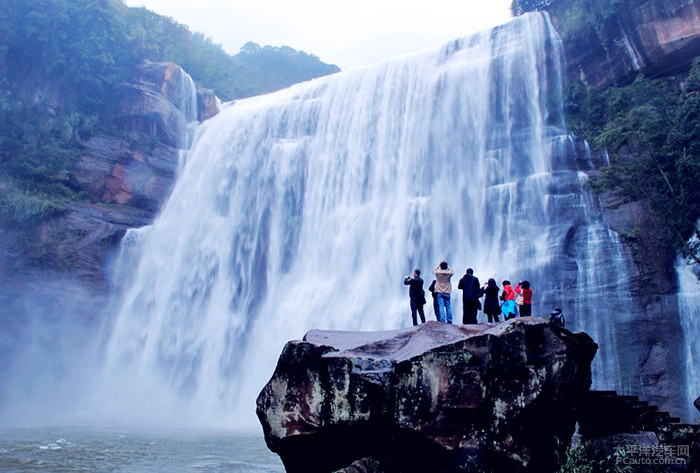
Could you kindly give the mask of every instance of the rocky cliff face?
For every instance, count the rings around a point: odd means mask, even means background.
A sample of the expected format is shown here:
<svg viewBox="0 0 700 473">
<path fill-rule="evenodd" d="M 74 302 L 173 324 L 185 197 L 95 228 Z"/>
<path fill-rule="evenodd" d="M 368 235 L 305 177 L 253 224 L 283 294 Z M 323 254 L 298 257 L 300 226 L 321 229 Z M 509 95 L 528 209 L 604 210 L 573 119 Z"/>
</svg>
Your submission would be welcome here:
<svg viewBox="0 0 700 473">
<path fill-rule="evenodd" d="M 143 132 L 152 136 L 165 145 L 180 148 L 187 148 L 187 124 L 198 118 L 195 85 L 180 67 L 172 63 L 153 63 L 145 60 L 138 69 L 133 82 L 123 85 L 120 96 L 117 121 L 124 129 Z"/>
<path fill-rule="evenodd" d="M 618 388 L 629 394 L 636 394 L 679 416 L 688 416 L 684 393 L 685 377 L 683 369 L 685 362 L 684 335 L 680 322 L 677 294 L 679 288 L 675 267 L 677 256 L 672 243 L 674 237 L 644 201 L 629 202 L 614 190 L 600 195 L 605 220 L 620 237 L 633 270 L 628 284 L 631 300 L 628 317 L 623 317 L 616 328 L 619 335 L 615 341 L 620 355 L 619 364 L 624 367 L 625 375 Z M 611 5 L 628 5 L 614 13 L 594 10 L 591 2 L 578 2 L 574 0 L 553 0 L 546 7 L 561 36 L 567 62 L 568 77 L 571 82 L 580 81 L 586 85 L 602 88 L 631 83 L 639 73 L 654 77 L 669 77 L 689 69 L 693 59 L 700 54 L 700 4 L 697 0 L 641 1 L 621 1 Z M 582 23 L 580 18 L 595 19 L 595 23 Z M 594 170 L 587 172 L 595 179 L 598 173 Z M 605 165 L 599 159 L 597 165 Z"/>
<path fill-rule="evenodd" d="M 212 91 L 195 91 L 193 82 L 180 67 L 172 63 L 152 63 L 145 60 L 135 74 L 134 82 L 123 85 L 121 97 L 118 107 L 119 115 L 116 120 L 122 129 L 146 134 L 152 138 L 150 145 L 106 136 L 93 137 L 86 144 L 86 153 L 71 172 L 71 177 L 78 186 L 89 194 L 93 200 L 108 204 L 127 205 L 154 213 L 167 196 L 178 166 L 180 150 L 188 148 L 188 123 L 205 120 L 219 112 Z"/>
<path fill-rule="evenodd" d="M 537 472 L 555 471 L 574 433 L 576 405 L 591 384 L 590 364 L 598 346 L 585 334 L 569 332 L 540 319 L 515 319 L 501 324 L 473 326 L 457 326 L 435 322 L 395 332 L 353 333 L 310 331 L 301 342 L 289 342 L 281 355 L 275 373 L 258 398 L 257 409 L 269 448 L 281 456 L 287 472 L 329 472 L 356 463 L 347 472 L 372 464 L 372 471 L 401 471 L 405 472 L 510 471 Z"/>
<path fill-rule="evenodd" d="M 183 71 L 173 63 L 145 63 L 135 73 L 133 80 L 121 86 L 124 92 L 118 105 L 117 132 L 113 135 L 93 136 L 85 142 L 83 154 L 66 176 L 71 187 L 85 197 L 65 204 L 65 210 L 56 216 L 18 226 L 1 225 L 0 278 L 2 282 L 0 322 L 6 329 L 0 336 L 0 404 L 13 396 L 27 396 L 22 389 L 41 379 L 43 393 L 62 385 L 81 348 L 91 344 L 101 324 L 101 316 L 106 306 L 112 258 L 127 230 L 150 224 L 163 201 L 167 198 L 176 175 L 182 148 L 186 147 L 187 121 L 206 119 L 219 112 L 212 91 L 200 90 L 195 96 Z M 35 100 L 60 106 L 61 92 L 49 86 L 37 89 Z M 18 367 L 33 366 L 32 371 Z M 201 104 L 194 110 L 190 104 Z"/>
<path fill-rule="evenodd" d="M 127 229 L 149 224 L 169 193 L 178 169 L 181 150 L 187 147 L 188 123 L 209 118 L 219 112 L 213 92 L 205 90 L 195 91 L 193 84 L 181 68 L 172 63 L 153 63 L 146 61 L 137 70 L 132 81 L 122 85 L 116 123 L 121 133 L 117 136 L 100 135 L 92 137 L 85 142 L 83 155 L 69 172 L 68 179 L 73 188 L 88 198 L 84 201 L 68 203 L 65 212 L 42 222 L 21 234 L 9 228 L 5 233 L 6 237 L 21 240 L 25 248 L 11 254 L 5 268 L 16 270 L 27 264 L 29 260 L 40 261 L 42 267 L 67 272 L 69 276 L 98 283 L 106 280 L 106 260 L 119 243 Z"/>
<path fill-rule="evenodd" d="M 695 0 L 650 0 L 608 16 L 592 11 L 572 12 L 570 1 L 556 0 L 547 7 L 555 25 L 563 36 L 569 79 L 582 80 L 585 84 L 600 87 L 629 83 L 640 73 L 653 77 L 673 75 L 687 69 L 700 50 L 700 4 Z M 566 26 L 571 23 L 570 17 L 575 14 L 596 17 L 596 24 L 586 28 L 570 29 Z"/>
<path fill-rule="evenodd" d="M 683 330 L 680 323 L 677 294 L 678 284 L 675 268 L 676 254 L 669 243 L 673 237 L 651 212 L 646 202 L 619 202 L 611 192 L 602 196 L 606 218 L 612 229 L 622 236 L 621 240 L 634 270 L 628 284 L 633 303 L 629 315 L 621 320 L 618 327 L 620 335 L 615 341 L 618 345 L 621 356 L 620 365 L 627 367 L 628 381 L 621 389 L 630 394 L 635 394 L 679 416 L 686 417 L 686 403 L 684 393 L 686 356 Z"/>
</svg>

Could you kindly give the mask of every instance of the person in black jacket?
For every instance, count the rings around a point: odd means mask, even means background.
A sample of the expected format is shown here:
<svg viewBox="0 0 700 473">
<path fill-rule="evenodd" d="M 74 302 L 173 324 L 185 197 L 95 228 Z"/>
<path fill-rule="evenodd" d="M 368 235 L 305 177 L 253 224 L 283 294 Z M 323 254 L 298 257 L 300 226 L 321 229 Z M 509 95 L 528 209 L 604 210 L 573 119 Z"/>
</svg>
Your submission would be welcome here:
<svg viewBox="0 0 700 473">
<path fill-rule="evenodd" d="M 457 287 L 463 291 L 463 295 L 462 299 L 463 303 L 463 324 L 478 324 L 477 315 L 478 311 L 481 307 L 480 299 L 483 295 L 478 278 L 473 275 L 473 268 L 468 268 L 465 274 L 460 280 Z"/>
<path fill-rule="evenodd" d="M 420 315 L 421 323 L 425 323 L 426 322 L 423 308 L 425 303 L 425 294 L 423 288 L 423 281 L 420 277 L 420 269 L 415 269 L 412 277 L 407 275 L 404 280 L 404 285 L 409 285 L 409 293 L 411 312 L 413 324 L 414 326 L 418 325 L 416 311 Z"/>
<path fill-rule="evenodd" d="M 488 323 L 499 322 L 499 314 L 501 313 L 501 309 L 499 299 L 500 288 L 497 285 L 495 279 L 490 278 L 484 288 L 484 292 L 485 296 L 483 309 L 488 318 Z"/>
<path fill-rule="evenodd" d="M 433 280 L 429 287 L 429 290 L 431 294 L 433 301 L 433 306 L 435 317 L 437 321 L 440 321 L 440 316 L 439 303 L 437 299 L 437 293 L 435 292 L 435 288 L 437 281 Z"/>
</svg>

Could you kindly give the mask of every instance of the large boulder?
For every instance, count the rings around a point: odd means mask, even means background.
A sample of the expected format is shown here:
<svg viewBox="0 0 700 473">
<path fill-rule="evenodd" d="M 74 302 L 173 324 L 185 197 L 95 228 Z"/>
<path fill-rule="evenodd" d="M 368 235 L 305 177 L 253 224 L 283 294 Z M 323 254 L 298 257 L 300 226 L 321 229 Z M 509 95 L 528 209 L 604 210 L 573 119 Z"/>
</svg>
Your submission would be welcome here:
<svg viewBox="0 0 700 473">
<path fill-rule="evenodd" d="M 416 327 L 388 332 L 352 332 L 310 331 L 302 341 L 289 342 L 282 352 L 276 370 L 257 399 L 257 411 L 269 448 L 280 456 L 288 472 L 328 472 L 368 461 L 405 472 L 502 471 L 544 472 L 556 470 L 570 444 L 575 427 L 577 405 L 591 384 L 590 364 L 598 347 L 587 334 L 570 332 L 539 318 L 515 319 L 504 323 L 461 326 L 432 322 Z"/>
</svg>

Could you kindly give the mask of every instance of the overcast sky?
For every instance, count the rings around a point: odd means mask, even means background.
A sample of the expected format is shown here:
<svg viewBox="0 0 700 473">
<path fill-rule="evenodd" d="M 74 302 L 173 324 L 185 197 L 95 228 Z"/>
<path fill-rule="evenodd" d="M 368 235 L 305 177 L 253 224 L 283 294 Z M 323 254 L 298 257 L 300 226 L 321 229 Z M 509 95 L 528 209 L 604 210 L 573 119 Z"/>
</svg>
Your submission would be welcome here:
<svg viewBox="0 0 700 473">
<path fill-rule="evenodd" d="M 287 46 L 319 56 L 323 62 L 336 64 L 344 69 L 376 62 L 389 57 L 433 47 L 476 31 L 507 22 L 510 18 L 510 0 L 357 0 L 351 1 L 319 0 L 125 0 L 129 6 L 142 6 L 189 26 L 191 31 L 200 32 L 232 54 L 236 54 L 242 45 L 251 40 L 261 45 Z"/>
</svg>

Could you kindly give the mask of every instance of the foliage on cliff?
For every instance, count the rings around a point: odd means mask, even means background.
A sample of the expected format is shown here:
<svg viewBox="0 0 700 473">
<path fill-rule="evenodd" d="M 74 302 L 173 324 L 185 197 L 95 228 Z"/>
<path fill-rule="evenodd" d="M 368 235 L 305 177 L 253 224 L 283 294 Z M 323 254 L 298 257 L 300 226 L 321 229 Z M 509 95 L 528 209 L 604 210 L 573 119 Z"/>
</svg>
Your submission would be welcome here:
<svg viewBox="0 0 700 473">
<path fill-rule="evenodd" d="M 648 221 L 659 221 L 671 231 L 660 231 L 659 235 L 673 235 L 670 245 L 677 249 L 690 262 L 700 263 L 700 231 L 697 224 L 700 213 L 698 182 L 700 175 L 700 126 L 698 122 L 700 111 L 699 87 L 700 69 L 697 59 L 689 73 L 687 64 L 676 64 L 676 70 L 667 67 L 666 75 L 681 73 L 681 77 L 666 77 L 653 80 L 639 76 L 632 70 L 623 70 L 608 83 L 617 83 L 602 90 L 587 87 L 578 79 L 568 87 L 566 110 L 568 126 L 577 134 L 587 139 L 597 150 L 608 150 L 611 164 L 593 184 L 597 190 L 618 190 L 629 201 L 647 201 L 655 215 Z M 591 45 L 597 52 L 601 63 L 614 60 L 620 47 L 620 35 L 625 26 L 632 30 L 636 25 L 627 23 L 633 11 L 646 3 L 653 6 L 662 3 L 646 0 L 512 0 L 511 10 L 515 15 L 544 9 L 549 12 L 565 45 L 570 45 L 574 55 L 580 53 L 573 45 Z M 606 85 L 605 80 L 592 74 L 585 77 L 586 84 Z M 687 243 L 693 236 L 695 243 Z"/>
<path fill-rule="evenodd" d="M 95 133 L 121 134 L 112 122 L 120 84 L 132 77 L 135 67 L 144 60 L 175 62 L 188 71 L 198 85 L 213 90 L 220 98 L 227 100 L 276 90 L 300 81 L 336 72 L 339 68 L 322 63 L 317 57 L 285 47 L 274 48 L 249 45 L 238 55 L 232 56 L 200 34 L 190 32 L 186 26 L 142 8 L 128 8 L 120 0 L 0 0 L 0 219 L 18 223 L 44 217 L 61 210 L 61 199 L 80 197 L 67 185 L 67 171 L 82 151 L 81 142 Z"/>
<path fill-rule="evenodd" d="M 240 53 L 230 57 L 221 47 L 199 33 L 191 33 L 187 27 L 142 8 L 121 9 L 128 24 L 126 36 L 132 46 L 133 53 L 140 59 L 144 58 L 153 61 L 172 61 L 184 68 L 192 77 L 198 85 L 214 90 L 217 96 L 225 101 L 265 93 L 284 88 L 296 83 L 340 71 L 337 66 L 323 63 L 319 58 L 286 46 L 278 47 L 265 46 L 261 47 L 254 43 L 249 43 L 242 47 Z"/>
<path fill-rule="evenodd" d="M 670 444 L 654 445 L 644 445 L 632 444 L 634 439 L 624 434 L 614 434 L 610 436 L 597 439 L 583 439 L 575 437 L 574 446 L 569 450 L 566 462 L 557 473 L 671 473 L 685 470 L 684 465 L 688 457 L 676 457 L 668 454 L 677 450 L 677 446 L 673 440 Z M 663 455 L 639 454 L 643 449 L 649 452 L 658 452 L 659 447 L 664 451 Z M 631 444 L 636 450 L 630 449 Z"/>
<path fill-rule="evenodd" d="M 686 245 L 687 240 L 700 234 L 697 224 L 700 213 L 700 58 L 696 58 L 689 73 L 682 77 L 651 80 L 640 76 L 630 85 L 599 90 L 574 83 L 568 87 L 565 109 L 569 126 L 574 132 L 588 140 L 595 148 L 608 150 L 610 157 L 610 168 L 604 170 L 603 177 L 595 182 L 593 186 L 602 191 L 617 188 L 622 190 L 627 199 L 634 201 L 647 199 L 652 209 L 672 231 L 676 238 L 673 243 L 688 260 L 700 264 L 700 256 L 697 245 Z"/>
<path fill-rule="evenodd" d="M 647 0 L 513 0 L 510 8 L 513 15 L 520 15 L 527 12 L 546 10 L 561 13 L 556 15 L 562 23 L 557 25 L 559 33 L 564 37 L 569 38 L 581 37 L 603 31 L 607 26 L 607 22 L 619 14 L 626 14 L 630 10 Z"/>
<path fill-rule="evenodd" d="M 82 136 L 89 134 L 95 125 L 96 117 L 67 111 L 53 111 L 37 105 L 27 105 L 5 101 L 0 98 L 0 220 L 10 222 L 23 223 L 36 219 L 41 219 L 61 211 L 64 206 L 60 203 L 64 198 L 73 199 L 78 196 L 67 184 L 67 170 L 78 157 L 81 149 L 80 140 Z"/>
<path fill-rule="evenodd" d="M 40 73 L 77 93 L 72 98 L 81 102 L 101 105 L 115 83 L 126 79 L 135 65 L 144 59 L 155 61 L 172 61 L 183 67 L 200 86 L 212 89 L 224 100 L 275 90 L 297 82 L 339 71 L 338 67 L 322 63 L 317 57 L 285 47 L 277 48 L 244 47 L 240 55 L 230 56 L 221 47 L 199 33 L 193 33 L 185 26 L 143 8 L 128 8 L 120 0 L 0 0 L 0 70 L 5 78 L 17 82 Z"/>
</svg>

